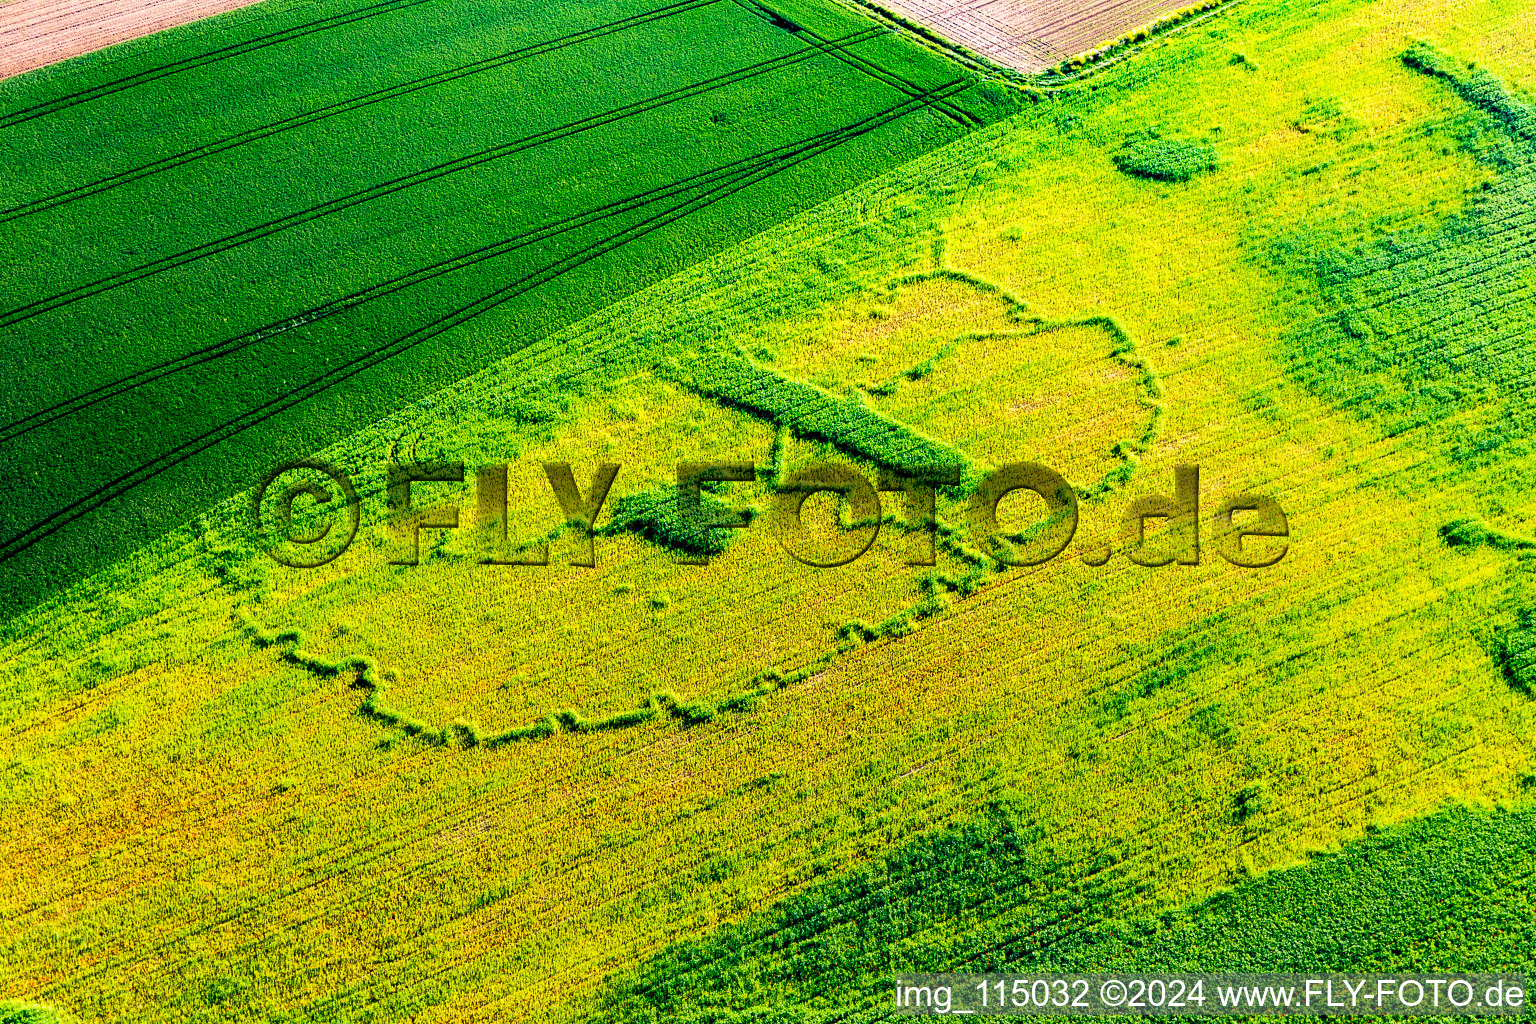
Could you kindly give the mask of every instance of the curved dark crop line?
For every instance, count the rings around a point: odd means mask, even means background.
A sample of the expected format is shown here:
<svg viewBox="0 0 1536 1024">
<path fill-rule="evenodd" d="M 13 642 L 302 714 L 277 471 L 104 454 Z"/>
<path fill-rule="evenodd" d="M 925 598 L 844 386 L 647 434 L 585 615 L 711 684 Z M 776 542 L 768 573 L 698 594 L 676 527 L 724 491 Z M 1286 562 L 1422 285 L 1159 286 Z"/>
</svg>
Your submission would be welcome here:
<svg viewBox="0 0 1536 1024">
<path fill-rule="evenodd" d="M 942 99 L 969 86 L 957 79 L 920 99 L 908 100 L 842 135 L 838 140 L 820 143 L 697 196 L 656 214 L 442 316 L 377 349 L 362 354 L 333 369 L 177 446 L 172 450 L 108 482 L 0 544 L 0 562 L 11 559 L 77 519 L 210 448 L 325 391 L 390 358 L 472 320 L 515 297 L 556 278 L 588 262 L 780 172 L 917 110 L 930 107 L 934 97 Z"/>
<path fill-rule="evenodd" d="M 787 674 L 771 668 L 752 677 L 750 688 L 711 704 L 700 702 L 687 706 L 670 693 L 656 694 L 662 701 L 648 703 L 636 711 L 622 712 L 605 719 L 588 720 L 571 711 L 558 712 L 530 725 L 485 738 L 472 723 L 457 723 L 440 732 L 418 724 L 416 731 L 406 728 L 407 734 L 441 747 L 440 739 L 458 739 L 464 747 L 481 745 L 495 747 L 508 743 L 542 739 L 561 731 L 580 733 L 625 728 L 655 720 L 645 709 L 662 710 L 690 725 L 711 719 L 709 712 L 747 712 L 760 700 L 810 678 L 830 661 L 831 655 L 826 653 L 801 668 Z M 377 840 L 338 855 L 318 870 L 327 872 L 321 877 L 275 895 L 279 902 L 352 868 L 337 865 L 370 863 L 424 842 L 422 838 L 414 836 L 385 847 Z M 213 922 L 202 922 L 127 960 L 128 964 L 163 952 L 195 935 L 248 916 L 253 909 L 273 902 L 270 896 L 255 900 Z M 318 675 L 331 676 L 352 667 L 361 673 L 371 662 L 354 656 L 331 662 L 304 655 L 301 660 L 283 656 L 285 660 L 308 667 Z M 260 647 L 270 646 L 262 638 L 278 643 L 303 644 L 303 632 L 294 629 L 281 634 L 267 632 L 256 622 L 238 613 Z M 395 879 L 413 877 L 431 871 L 440 857 L 414 863 Z M 279 931 L 291 931 L 326 916 L 337 908 L 330 908 L 281 927 Z M 99 966 L 58 983 L 62 986 L 105 971 Z M 506 805 L 493 803 L 485 807 L 461 812 L 461 820 Z M 363 714 L 390 726 L 401 723 L 387 721 L 364 707 Z M 336 1005 L 340 1000 L 333 994 L 317 1005 Z M 354 902 L 364 897 L 358 894 L 346 902 Z M 110 968 L 118 969 L 127 964 L 121 961 Z"/>
<path fill-rule="evenodd" d="M 547 739 L 562 732 L 576 734 L 620 730 L 671 718 L 690 726 L 711 721 L 723 712 L 749 711 L 762 698 L 806 680 L 831 659 L 829 654 L 790 675 L 771 669 L 752 678 L 749 689 L 731 695 L 714 704 L 701 699 L 688 703 L 667 690 L 653 692 L 638 708 L 592 720 L 571 707 L 553 711 L 528 725 L 485 736 L 477 724 L 461 720 L 436 729 L 384 704 L 385 692 L 376 661 L 363 655 L 346 655 L 332 661 L 305 651 L 307 638 L 302 630 L 270 631 L 242 612 L 237 617 L 259 650 L 282 644 L 291 645 L 280 657 L 320 678 L 331 678 L 353 670 L 356 674 L 350 687 L 366 694 L 357 712 L 385 728 L 400 729 L 408 736 L 442 748 L 455 743 L 463 749 L 479 746 L 494 748 L 517 743 Z"/>
<path fill-rule="evenodd" d="M 187 165 L 195 161 L 382 102 L 563 49 L 567 47 L 721 2 L 721 0 L 681 0 L 670 5 L 593 27 L 363 94 L 266 124 L 81 185 L 0 211 L 0 223 L 5 223 L 107 192 L 120 186 Z"/>
<path fill-rule="evenodd" d="M 418 845 L 425 840 L 418 838 L 390 846 L 384 853 L 370 853 L 384 848 L 384 841 L 374 839 L 362 847 L 356 847 L 342 855 L 332 858 L 323 868 L 327 873 L 315 882 L 308 882 L 297 888 L 291 886 L 274 897 L 265 898 L 260 902 L 281 901 L 290 897 L 294 894 L 350 868 L 337 866 L 346 858 L 350 864 L 366 863 L 386 855 L 392 855 L 413 845 Z M 169 948 L 171 944 L 230 921 L 246 916 L 258 902 L 252 900 L 244 910 L 237 910 L 216 922 L 180 932 L 176 937 L 160 944 L 152 952 L 157 953 Z M 79 978 L 100 975 L 106 968 L 99 964 L 87 973 L 59 981 L 54 987 L 55 991 Z M 405 871 L 404 877 L 409 877 L 431 868 L 436 860 L 419 863 Z M 485 808 L 471 808 L 467 811 L 457 812 L 452 816 L 462 821 L 482 812 Z M 117 970 L 125 965 L 125 961 L 120 960 L 105 966 Z M 317 919 L 319 914 L 301 920 L 297 925 L 303 925 Z M 335 997 L 328 997 L 320 1006 L 336 1003 Z M 295 925 L 285 925 L 279 931 L 292 930 Z M 131 959 L 140 961 L 146 958 L 142 954 Z M 396 835 L 403 835 L 406 830 L 397 830 Z M 488 809 L 495 809 L 497 805 L 490 805 Z"/>
<path fill-rule="evenodd" d="M 774 946 L 795 947 L 803 943 L 803 937 L 795 934 L 804 925 L 829 920 L 827 907 L 831 906 L 837 914 L 850 907 L 861 907 L 868 897 L 873 897 L 894 884 L 919 883 L 932 872 L 926 867 L 915 874 L 905 875 L 894 881 L 882 880 L 878 889 L 866 890 L 845 903 L 806 905 L 801 912 L 778 921 L 769 921 L 763 926 L 750 927 L 744 934 L 742 949 L 750 949 L 760 943 L 767 943 L 783 933 L 790 932 L 790 936 L 782 941 L 773 941 Z M 1079 880 L 1085 892 L 1099 892 L 1118 885 L 1123 877 L 1116 865 L 1090 871 Z M 1059 923 L 1070 923 L 1080 916 L 1077 911 L 1069 909 L 1066 913 L 1052 913 L 1030 933 L 1034 933 Z M 717 960 L 702 960 L 697 967 L 690 967 L 681 975 L 667 975 L 667 978 L 687 977 L 698 970 L 708 969 Z M 653 992 L 655 987 L 643 972 L 640 978 L 643 984 L 636 987 L 643 992 Z M 433 867 L 432 861 L 422 861 L 409 869 L 409 875 Z M 340 1002 L 336 996 L 328 996 L 319 1006 L 335 1006 Z M 1004 898 L 1019 886 L 1011 886 L 998 890 L 999 898 Z M 478 808 L 464 813 L 464 820 L 478 813 Z M 958 806 L 966 802 L 961 798 L 951 806 Z M 307 918 L 306 923 L 316 918 Z M 415 989 L 415 984 L 406 991 Z"/>
<path fill-rule="evenodd" d="M 806 47 L 749 66 L 442 163 L 325 202 L 236 233 L 24 305 L 0 314 L 0 328 L 5 328 L 74 303 L 330 215 L 370 201 L 474 167 L 649 112 L 803 62 L 822 53 L 814 47 Z M 858 42 L 886 31 L 881 27 L 859 32 L 845 41 Z"/>
<path fill-rule="evenodd" d="M 856 70 L 888 86 L 915 97 L 924 91 L 919 84 L 873 61 L 850 52 L 805 26 L 794 23 L 761 0 L 731 0 L 750 14 L 812 41 L 826 52 L 840 59 Z M 947 103 L 938 103 L 934 106 L 969 130 L 981 126 L 978 120 Z"/>
<path fill-rule="evenodd" d="M 792 142 L 564 218 L 557 219 L 512 238 L 506 238 L 364 288 L 236 336 L 165 361 L 76 396 L 0 427 L 0 443 L 5 443 L 52 422 L 181 371 L 207 363 L 286 332 L 307 325 L 424 282 L 494 258 L 616 214 L 631 212 L 652 202 L 696 189 L 714 179 L 793 152 L 823 140 L 837 137 L 849 130 L 845 126 Z"/>
<path fill-rule="evenodd" d="M 942 863 L 934 862 L 911 874 L 893 877 L 888 873 L 881 876 L 876 886 L 856 891 L 847 899 L 838 903 L 817 902 L 805 904 L 802 911 L 776 920 L 767 920 L 754 928 L 749 921 L 740 926 L 736 944 L 718 955 L 708 954 L 691 960 L 680 969 L 662 975 L 652 970 L 638 973 L 632 986 L 619 994 L 626 997 L 651 995 L 663 985 L 676 987 L 701 976 L 728 955 L 738 960 L 758 950 L 777 951 L 792 950 L 816 939 L 820 932 L 804 933 L 808 925 L 834 925 L 854 919 L 870 901 L 900 885 L 920 884 L 924 879 L 943 867 Z M 1080 877 L 1073 883 L 1093 892 L 1113 891 L 1124 884 L 1124 876 L 1117 872 L 1119 865 L 1108 865 Z M 1025 936 L 1036 934 L 1047 928 L 1070 922 L 1080 914 L 1069 907 L 1065 913 L 1050 912 Z M 1021 888 L 1020 883 L 996 891 L 1004 897 Z M 989 897 L 971 907 L 977 909 L 999 900 Z M 1028 886 L 1036 879 L 1022 877 L 1016 881 Z M 652 962 L 643 966 L 653 968 L 657 965 Z"/>
<path fill-rule="evenodd" d="M 188 70 L 236 57 L 277 44 L 428 2 L 434 0 L 382 0 L 367 6 L 254 38 L 168 64 L 149 69 L 0 115 L 0 129 L 11 127 L 43 116 Z"/>
</svg>

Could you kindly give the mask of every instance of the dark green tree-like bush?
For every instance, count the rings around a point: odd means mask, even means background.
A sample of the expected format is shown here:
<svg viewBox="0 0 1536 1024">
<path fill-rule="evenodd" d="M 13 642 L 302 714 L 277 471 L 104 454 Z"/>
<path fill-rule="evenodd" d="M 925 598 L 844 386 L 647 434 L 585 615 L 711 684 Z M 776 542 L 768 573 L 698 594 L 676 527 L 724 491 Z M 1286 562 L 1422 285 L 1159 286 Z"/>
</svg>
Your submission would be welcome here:
<svg viewBox="0 0 1536 1024">
<path fill-rule="evenodd" d="M 1215 170 L 1218 165 L 1216 149 L 1206 144 L 1162 137 L 1154 131 L 1149 130 L 1132 136 L 1126 140 L 1124 147 L 1114 157 L 1115 164 L 1122 172 L 1145 179 L 1168 182 L 1184 182 L 1203 172 Z"/>
<path fill-rule="evenodd" d="M 713 556 L 721 554 L 728 548 L 733 536 L 733 530 L 702 528 L 684 521 L 679 509 L 678 494 L 675 486 L 667 486 L 617 498 L 612 505 L 612 521 L 603 531 L 610 534 L 622 531 L 631 531 L 660 546 L 694 556 Z M 705 492 L 701 497 L 700 512 L 705 521 L 725 521 L 738 514 Z"/>
<path fill-rule="evenodd" d="M 1519 692 L 1529 696 L 1536 696 L 1536 610 L 1528 610 L 1522 613 L 1519 626 L 1507 632 L 1500 638 L 1499 645 L 1503 670 L 1511 686 Z"/>
</svg>

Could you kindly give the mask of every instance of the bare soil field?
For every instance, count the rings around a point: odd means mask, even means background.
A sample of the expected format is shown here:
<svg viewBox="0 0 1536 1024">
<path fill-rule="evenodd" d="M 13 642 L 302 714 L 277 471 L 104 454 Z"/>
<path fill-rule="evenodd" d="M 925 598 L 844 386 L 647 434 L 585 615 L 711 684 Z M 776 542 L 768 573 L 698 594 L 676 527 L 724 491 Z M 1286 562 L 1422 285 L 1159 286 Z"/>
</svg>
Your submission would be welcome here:
<svg viewBox="0 0 1536 1024">
<path fill-rule="evenodd" d="M 257 0 L 11 0 L 0 5 L 0 80 L 113 45 L 250 4 Z"/>
<path fill-rule="evenodd" d="M 886 8 L 930 28 L 951 41 L 1006 66 L 1028 73 L 1038 72 L 1187 5 L 1186 0 L 972 0 L 880 0 Z"/>
</svg>

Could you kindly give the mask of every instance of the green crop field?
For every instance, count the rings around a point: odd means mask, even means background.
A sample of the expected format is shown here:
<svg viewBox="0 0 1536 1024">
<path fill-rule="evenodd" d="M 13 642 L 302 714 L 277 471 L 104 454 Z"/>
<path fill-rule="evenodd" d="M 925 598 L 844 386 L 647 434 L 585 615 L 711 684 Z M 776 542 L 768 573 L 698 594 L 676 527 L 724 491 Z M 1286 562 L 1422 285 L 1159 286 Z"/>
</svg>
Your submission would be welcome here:
<svg viewBox="0 0 1536 1024">
<path fill-rule="evenodd" d="M 512 1021 L 822 1024 L 893 1019 L 892 981 L 914 971 L 1530 971 L 1536 808 L 1536 7 L 1508 0 L 1256 0 L 1195 10 L 1029 80 L 888 18 L 826 2 L 472 8 L 449 0 L 399 0 L 363 8 L 271 1 L 0 83 L 1 346 L 10 376 L 0 437 L 14 481 L 0 505 L 0 1021 Z M 1022 492 L 985 502 L 1005 466 L 1048 466 L 1076 495 L 1074 517 Z M 795 490 L 827 463 L 846 496 Z M 1281 509 L 1286 534 L 1230 536 Z M 311 548 L 333 556 L 311 569 L 280 564 Z M 702 482 L 680 464 L 727 466 Z"/>
<path fill-rule="evenodd" d="M 727 927 L 708 940 L 677 942 L 614 984 L 600 1000 L 602 1019 L 646 1021 L 815 1020 L 834 1012 L 842 1019 L 880 1020 L 892 979 L 902 972 L 949 969 L 962 963 L 969 972 L 1255 971 L 1355 970 L 1359 971 L 1524 970 L 1532 937 L 1530 861 L 1535 838 L 1529 813 L 1446 812 L 1374 834 L 1342 851 L 1238 885 L 1213 897 L 1157 915 L 1126 913 L 1134 904 L 1135 882 L 1112 865 L 1063 861 L 1043 829 L 1017 820 L 1005 801 L 967 825 L 923 837 L 862 871 L 812 886 L 760 916 Z M 750 1011 L 764 1005 L 787 1007 L 775 1016 Z"/>
<path fill-rule="evenodd" d="M 0 438 L 15 461 L 39 466 L 35 483 L 0 515 L 7 596 L 35 595 L 87 573 L 248 482 L 274 450 L 299 456 L 781 218 L 1008 111 L 1011 97 L 866 20 L 819 5 L 782 14 L 730 0 L 685 0 L 665 6 L 565 5 L 527 13 L 420 0 L 353 11 L 335 5 L 219 18 L 107 67 L 45 72 L 0 85 L 0 167 L 9 182 L 0 213 L 0 348 L 6 368 L 37 383 L 6 395 Z"/>
</svg>

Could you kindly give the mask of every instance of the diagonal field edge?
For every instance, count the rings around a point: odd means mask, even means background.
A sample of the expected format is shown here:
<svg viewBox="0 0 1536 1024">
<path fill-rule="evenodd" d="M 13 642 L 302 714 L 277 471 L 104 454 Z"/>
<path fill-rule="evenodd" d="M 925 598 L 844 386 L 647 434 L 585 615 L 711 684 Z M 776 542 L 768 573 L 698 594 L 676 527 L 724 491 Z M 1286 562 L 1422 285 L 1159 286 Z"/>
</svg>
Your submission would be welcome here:
<svg viewBox="0 0 1536 1024">
<path fill-rule="evenodd" d="M 870 124 L 855 131 L 849 130 L 848 138 L 856 137 L 885 124 L 891 123 L 921 107 L 931 106 L 933 99 L 947 99 L 959 94 L 969 87 L 969 83 L 957 80 L 933 90 L 915 105 L 912 101 L 904 102 L 871 119 L 880 118 L 880 124 Z M 171 938 L 157 946 L 154 951 L 162 951 L 188 934 L 196 934 L 240 918 L 248 911 L 239 909 L 217 920 L 203 923 L 181 936 Z M 108 963 L 101 963 L 82 973 L 73 976 L 67 981 L 75 982 L 98 975 L 119 965 Z M 819 148 L 817 152 L 805 154 L 794 162 L 831 151 L 848 139 L 843 139 L 828 146 Z M 771 176 L 784 168 L 772 169 L 757 180 Z M 54 989 L 44 990 L 45 996 Z"/>
<path fill-rule="evenodd" d="M 778 27 L 793 26 L 787 29 L 793 34 L 804 36 L 828 53 L 881 84 L 915 97 L 924 91 L 920 85 L 872 61 L 852 53 L 833 41 L 829 40 L 807 27 L 795 23 L 762 0 L 731 0 L 748 13 Z M 968 130 L 980 126 L 981 122 L 950 104 L 941 102 L 934 106 Z"/>
<path fill-rule="evenodd" d="M 382 0 L 361 8 L 250 39 L 215 50 L 130 75 L 0 115 L 0 130 L 188 70 L 229 59 L 288 41 L 436 0 Z"/>
</svg>

